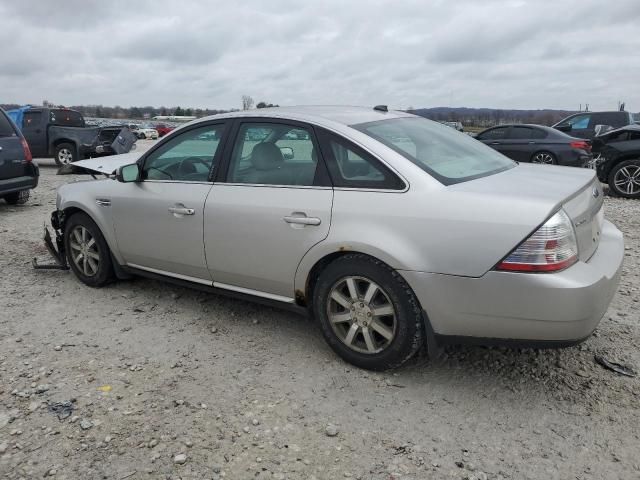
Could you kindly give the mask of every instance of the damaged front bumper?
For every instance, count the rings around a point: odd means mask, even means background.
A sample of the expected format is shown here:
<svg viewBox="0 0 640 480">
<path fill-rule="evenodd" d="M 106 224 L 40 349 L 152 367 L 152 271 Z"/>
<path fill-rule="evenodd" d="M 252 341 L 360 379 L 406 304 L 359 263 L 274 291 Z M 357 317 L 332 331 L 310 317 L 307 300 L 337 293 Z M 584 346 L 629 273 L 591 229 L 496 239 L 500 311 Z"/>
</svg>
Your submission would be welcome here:
<svg viewBox="0 0 640 480">
<path fill-rule="evenodd" d="M 63 233 L 64 223 L 64 212 L 56 210 L 51 215 L 51 224 L 54 230 L 55 236 L 55 246 L 52 240 L 50 232 L 46 225 L 44 225 L 44 242 L 47 249 L 55 261 L 54 263 L 40 263 L 37 258 L 33 258 L 32 263 L 34 269 L 49 269 L 68 270 L 69 266 L 67 262 Z"/>
</svg>

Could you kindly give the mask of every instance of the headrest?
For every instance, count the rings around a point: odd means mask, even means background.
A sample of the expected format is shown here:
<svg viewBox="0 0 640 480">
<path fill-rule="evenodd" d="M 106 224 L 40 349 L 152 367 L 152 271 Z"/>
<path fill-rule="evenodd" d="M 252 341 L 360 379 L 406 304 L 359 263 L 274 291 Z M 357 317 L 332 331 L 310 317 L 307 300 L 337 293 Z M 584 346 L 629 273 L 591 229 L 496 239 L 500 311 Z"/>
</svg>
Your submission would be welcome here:
<svg viewBox="0 0 640 480">
<path fill-rule="evenodd" d="M 251 162 L 254 168 L 258 170 L 272 170 L 278 168 L 284 161 L 282 153 L 276 145 L 272 143 L 263 142 L 256 145 L 253 149 L 251 156 Z"/>
</svg>

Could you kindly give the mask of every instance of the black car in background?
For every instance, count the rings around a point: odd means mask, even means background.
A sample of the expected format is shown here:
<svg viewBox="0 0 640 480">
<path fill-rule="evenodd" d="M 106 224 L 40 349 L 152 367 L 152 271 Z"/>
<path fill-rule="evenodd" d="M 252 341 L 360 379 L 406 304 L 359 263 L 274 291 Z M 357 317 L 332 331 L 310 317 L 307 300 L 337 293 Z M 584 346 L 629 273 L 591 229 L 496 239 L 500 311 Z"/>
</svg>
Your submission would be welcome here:
<svg viewBox="0 0 640 480">
<path fill-rule="evenodd" d="M 32 156 L 28 145 L 24 138 L 4 111 L 0 107 L 0 197 L 10 204 L 23 204 L 29 199 L 29 191 L 37 186 L 39 177 L 39 168 L 32 160 Z"/>
<path fill-rule="evenodd" d="M 634 116 L 630 112 L 622 111 L 606 111 L 602 112 L 583 112 L 571 115 L 562 120 L 554 125 L 553 128 L 566 133 L 574 137 L 588 139 L 593 139 L 596 135 L 596 126 L 600 125 L 618 128 L 634 123 Z"/>
<path fill-rule="evenodd" d="M 596 162 L 596 171 L 599 179 L 604 183 L 608 183 L 611 191 L 616 195 L 627 198 L 640 198 L 640 125 L 630 125 L 617 129 L 611 130 L 594 138 L 593 143 L 593 150 L 598 156 Z"/>
<path fill-rule="evenodd" d="M 475 138 L 512 159 L 521 162 L 526 162 L 581 167 L 585 166 L 592 160 L 591 146 L 588 141 L 575 138 L 549 127 L 537 125 L 519 124 L 515 125 L 502 125 L 487 129 L 477 134 Z"/>
</svg>

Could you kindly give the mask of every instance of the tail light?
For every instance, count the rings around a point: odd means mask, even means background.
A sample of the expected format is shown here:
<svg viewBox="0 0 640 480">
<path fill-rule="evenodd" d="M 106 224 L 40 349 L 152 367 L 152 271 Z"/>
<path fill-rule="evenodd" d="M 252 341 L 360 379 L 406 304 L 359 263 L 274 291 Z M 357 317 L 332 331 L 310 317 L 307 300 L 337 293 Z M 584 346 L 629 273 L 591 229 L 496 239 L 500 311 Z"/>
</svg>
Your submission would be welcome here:
<svg viewBox="0 0 640 480">
<path fill-rule="evenodd" d="M 29 148 L 28 144 L 24 138 L 21 138 L 21 142 L 23 149 L 26 162 L 31 162 L 32 160 L 32 155 Z"/>
<path fill-rule="evenodd" d="M 570 147 L 577 149 L 580 149 L 585 150 L 588 152 L 590 152 L 592 148 L 591 144 L 587 141 L 583 141 L 581 140 L 579 141 L 574 141 L 570 142 Z"/>
<path fill-rule="evenodd" d="M 564 211 L 560 210 L 550 218 L 536 231 L 496 266 L 497 270 L 517 272 L 556 272 L 567 268 L 576 262 L 578 258 L 578 249 L 574 229 L 570 219 Z"/>
</svg>

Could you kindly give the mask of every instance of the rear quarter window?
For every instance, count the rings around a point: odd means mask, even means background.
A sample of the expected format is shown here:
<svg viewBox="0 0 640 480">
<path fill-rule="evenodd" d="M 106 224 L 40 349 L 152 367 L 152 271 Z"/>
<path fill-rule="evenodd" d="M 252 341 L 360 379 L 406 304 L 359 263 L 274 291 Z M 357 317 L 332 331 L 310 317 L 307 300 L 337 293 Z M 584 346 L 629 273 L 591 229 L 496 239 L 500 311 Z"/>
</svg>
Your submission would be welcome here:
<svg viewBox="0 0 640 480">
<path fill-rule="evenodd" d="M 2 112 L 0 112 L 0 137 L 7 137 L 16 135 L 13 125 L 6 115 Z"/>
<path fill-rule="evenodd" d="M 54 125 L 74 127 L 83 127 L 84 123 L 83 118 L 81 114 L 77 112 L 69 110 L 50 110 L 50 123 Z"/>
</svg>

